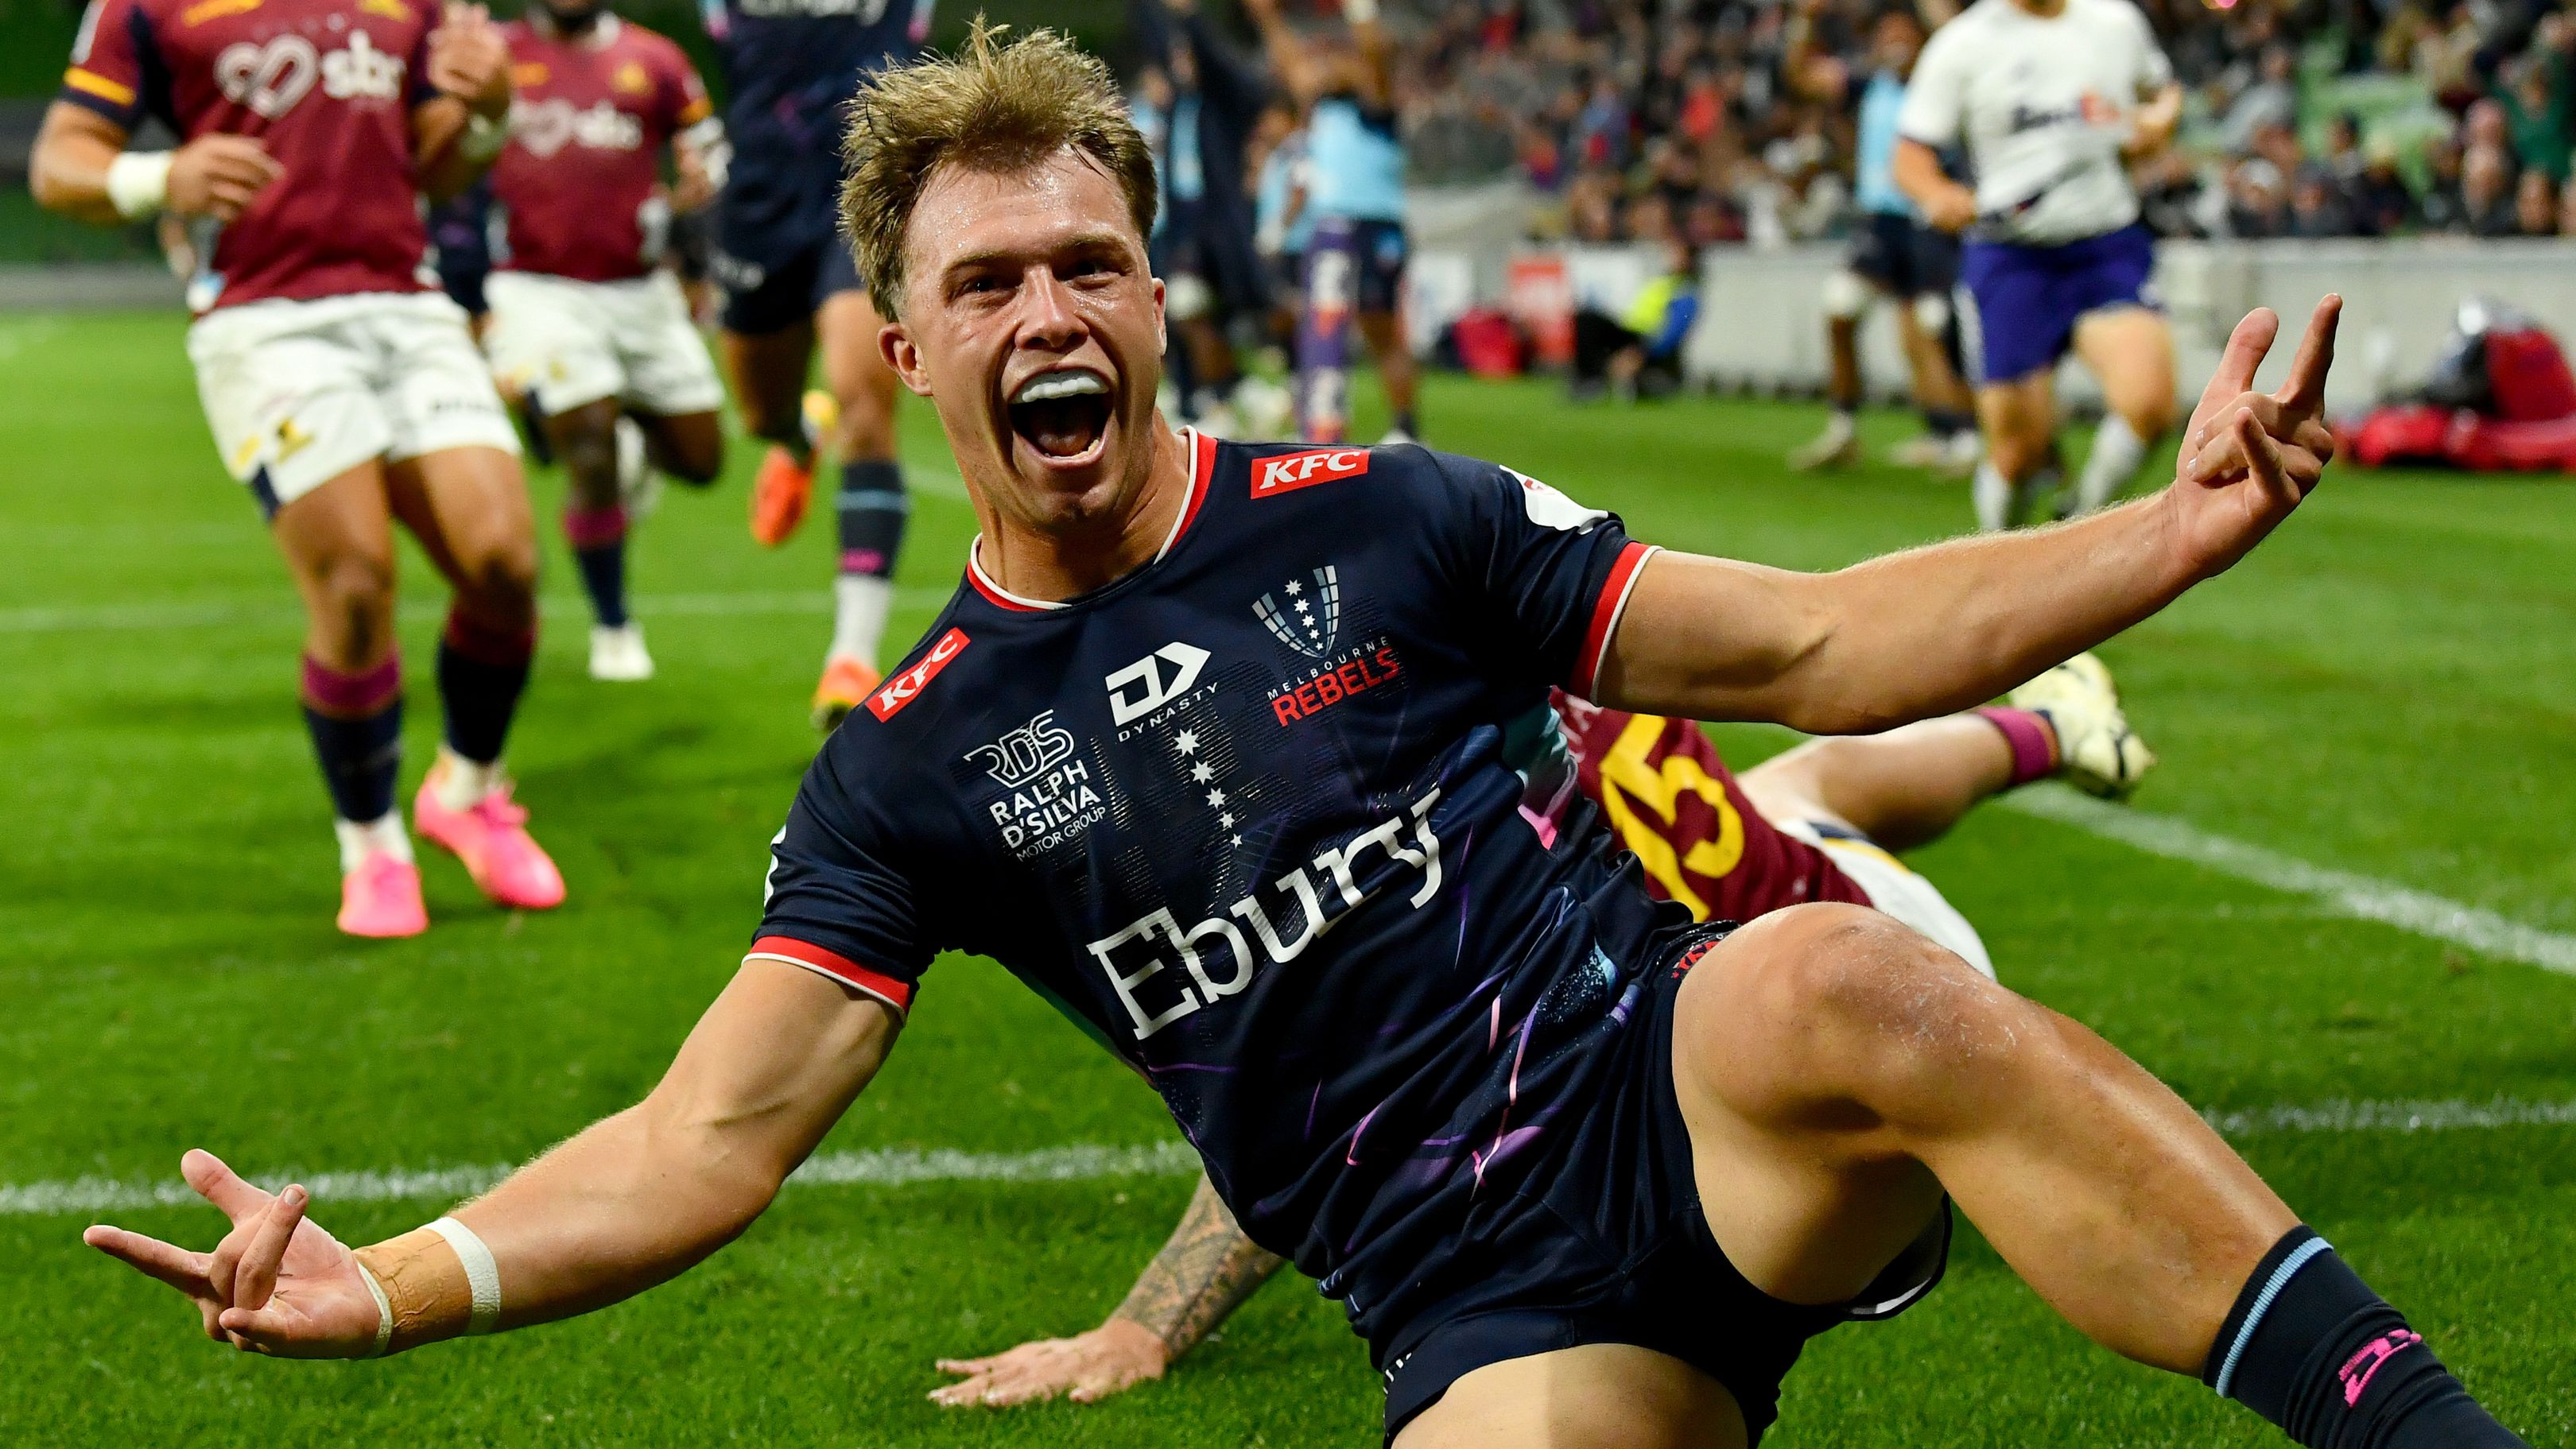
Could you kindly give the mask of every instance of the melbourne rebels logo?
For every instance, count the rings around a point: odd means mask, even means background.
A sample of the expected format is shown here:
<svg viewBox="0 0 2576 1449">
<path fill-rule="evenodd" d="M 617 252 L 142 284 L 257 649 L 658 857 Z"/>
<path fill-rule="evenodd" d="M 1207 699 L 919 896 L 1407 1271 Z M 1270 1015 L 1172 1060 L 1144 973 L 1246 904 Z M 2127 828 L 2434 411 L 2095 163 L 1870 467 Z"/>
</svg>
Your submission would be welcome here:
<svg viewBox="0 0 2576 1449">
<path fill-rule="evenodd" d="M 1337 636 L 1340 610 L 1340 595 L 1336 567 L 1327 565 L 1310 571 L 1311 582 L 1291 580 L 1276 594 L 1264 594 L 1254 606 L 1254 613 L 1278 641 L 1306 657 L 1322 659 L 1332 652 Z M 1282 594 L 1291 602 L 1284 609 L 1277 600 Z"/>
</svg>

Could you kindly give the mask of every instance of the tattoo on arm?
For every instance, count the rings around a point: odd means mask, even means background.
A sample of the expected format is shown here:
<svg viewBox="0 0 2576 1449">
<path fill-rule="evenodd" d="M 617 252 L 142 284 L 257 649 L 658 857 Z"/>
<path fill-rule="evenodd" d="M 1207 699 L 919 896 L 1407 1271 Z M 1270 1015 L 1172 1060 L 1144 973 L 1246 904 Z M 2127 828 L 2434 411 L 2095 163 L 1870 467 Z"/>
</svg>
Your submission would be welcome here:
<svg viewBox="0 0 2576 1449">
<path fill-rule="evenodd" d="M 1284 1262 L 1247 1239 L 1204 1176 L 1199 1182 L 1181 1222 L 1112 1316 L 1140 1324 L 1163 1340 L 1174 1360 L 1187 1353 Z"/>
</svg>

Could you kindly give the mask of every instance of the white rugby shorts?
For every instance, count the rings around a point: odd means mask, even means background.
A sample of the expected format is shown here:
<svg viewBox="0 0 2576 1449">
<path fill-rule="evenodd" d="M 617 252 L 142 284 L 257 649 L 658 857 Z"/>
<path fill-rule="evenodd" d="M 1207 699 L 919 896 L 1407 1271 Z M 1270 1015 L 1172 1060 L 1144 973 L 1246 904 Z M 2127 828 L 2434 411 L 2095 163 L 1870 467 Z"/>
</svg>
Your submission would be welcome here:
<svg viewBox="0 0 2576 1449">
<path fill-rule="evenodd" d="M 722 404 L 723 392 L 705 343 L 692 322 L 677 280 L 664 270 L 631 280 L 592 282 L 507 270 L 492 273 L 485 286 L 492 320 L 485 341 L 496 377 L 533 395 L 547 413 L 564 413 L 609 398 L 642 413 L 671 416 L 713 411 Z"/>
<path fill-rule="evenodd" d="M 187 344 L 207 418 L 225 467 L 271 513 L 371 458 L 397 462 L 453 448 L 490 447 L 517 454 L 519 441 L 459 307 L 439 292 L 354 294 L 306 300 L 270 299 L 214 310 L 192 324 Z"/>
<path fill-rule="evenodd" d="M 1979 934 L 1928 879 L 1901 863 L 1895 856 L 1865 841 L 1823 834 L 1804 821 L 1780 822 L 1781 832 L 1820 847 L 1844 875 L 1860 887 L 1874 907 L 1957 954 L 1986 977 L 1995 978 L 1995 968 Z"/>
</svg>

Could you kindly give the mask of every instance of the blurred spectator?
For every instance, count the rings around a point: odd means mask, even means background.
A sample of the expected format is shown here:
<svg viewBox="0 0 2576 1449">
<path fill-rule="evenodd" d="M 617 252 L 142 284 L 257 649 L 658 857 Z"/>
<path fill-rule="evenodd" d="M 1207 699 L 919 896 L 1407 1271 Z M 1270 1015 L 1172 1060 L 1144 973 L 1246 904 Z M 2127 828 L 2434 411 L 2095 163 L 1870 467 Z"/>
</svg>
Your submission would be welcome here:
<svg viewBox="0 0 2576 1449">
<path fill-rule="evenodd" d="M 1587 306 L 1576 313 L 1573 389 L 1577 397 L 1597 396 L 1605 389 L 1623 403 L 1667 392 L 1680 385 L 1680 350 L 1697 315 L 1697 267 L 1692 248 L 1676 240 L 1665 245 L 1663 270 L 1640 289 L 1618 317 Z"/>
<path fill-rule="evenodd" d="M 2571 91 L 2568 60 L 2556 52 L 2543 52 L 2516 59 L 2505 67 L 2494 97 L 2516 159 L 2522 167 L 2542 172 L 2554 180 L 2568 176 L 2571 146 L 2576 146 L 2576 91 Z"/>
<path fill-rule="evenodd" d="M 2342 237 L 2357 234 L 2354 221 L 2343 192 L 2332 172 L 2324 164 L 2311 164 L 2301 170 L 2292 186 L 2291 207 L 2291 235 L 2312 239 Z"/>
<path fill-rule="evenodd" d="M 2291 234 L 2293 222 L 2282 172 L 2270 161 L 2260 157 L 2250 157 L 2238 162 L 2230 177 L 2228 227 L 2233 236 L 2248 238 L 2282 237 Z"/>
<path fill-rule="evenodd" d="M 2424 154 L 2428 182 L 2416 198 L 2416 225 L 2425 231 L 2458 233 L 2469 231 L 2469 218 L 2463 190 L 2463 152 L 2458 140 L 2449 136 L 2437 136 L 2427 141 Z"/>
<path fill-rule="evenodd" d="M 2534 237 L 2558 235 L 2558 187 L 2544 170 L 2534 167 L 2522 172 L 2515 194 L 2516 234 Z"/>
<path fill-rule="evenodd" d="M 2295 80 L 2296 52 L 2287 44 L 2274 44 L 2262 51 L 2260 78 L 2239 92 L 2228 108 L 2221 129 L 2222 144 L 2232 152 L 2250 151 L 2256 129 L 2267 126 L 2289 127 L 2296 122 L 2298 97 Z"/>
<path fill-rule="evenodd" d="M 2576 178 L 2571 178 L 2561 189 L 2559 200 L 2559 231 L 2562 236 L 2576 237 Z"/>
<path fill-rule="evenodd" d="M 2502 151 L 2493 145 L 2477 145 L 2468 150 L 2463 161 L 2462 200 L 2468 231 L 2479 237 L 2502 237 L 2516 235 L 2519 228 L 2511 166 Z"/>
<path fill-rule="evenodd" d="M 2398 150 L 2394 141 L 2380 136 L 2365 146 L 2363 170 L 2347 189 L 2356 233 L 2369 236 L 2392 236 L 2408 229 L 2413 220 L 2417 201 L 2406 185 L 2398 165 Z"/>
</svg>

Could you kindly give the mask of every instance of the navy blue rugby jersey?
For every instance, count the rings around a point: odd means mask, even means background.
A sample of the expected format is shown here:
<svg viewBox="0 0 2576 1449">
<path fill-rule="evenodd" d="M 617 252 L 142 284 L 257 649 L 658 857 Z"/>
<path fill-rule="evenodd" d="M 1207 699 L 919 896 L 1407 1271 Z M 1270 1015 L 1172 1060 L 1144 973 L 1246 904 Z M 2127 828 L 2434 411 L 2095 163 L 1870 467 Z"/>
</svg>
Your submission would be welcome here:
<svg viewBox="0 0 2576 1449">
<path fill-rule="evenodd" d="M 836 235 L 845 106 L 868 75 L 917 58 L 928 35 L 935 0 L 701 0 L 704 24 L 720 50 L 726 97 L 725 128 L 734 150 L 721 207 L 727 251 L 771 266 L 794 250 L 827 243 Z"/>
<path fill-rule="evenodd" d="M 1586 695 L 1649 547 L 1629 540 L 1618 520 L 1509 469 L 1408 445 L 1336 449 L 1224 443 L 1184 434 L 1196 463 L 1189 503 L 1155 560 L 1097 591 L 1058 605 L 1011 597 L 975 565 L 921 644 L 828 742 L 809 770 L 775 848 L 754 956 L 801 964 L 907 1010 L 935 953 L 951 948 L 991 955 L 1145 1077 L 1162 1096 L 1246 1232 L 1342 1297 L 1363 1332 L 1417 1310 L 1438 1287 L 1421 1276 L 1482 1195 L 1504 1193 L 1542 1148 L 1552 1116 L 1588 1093 L 1583 1043 L 1625 1025 L 1656 931 L 1688 916 L 1652 900 L 1575 785 L 1546 695 L 1552 684 Z"/>
</svg>

